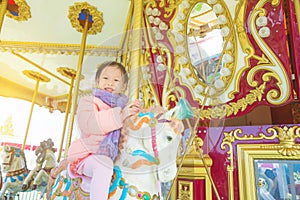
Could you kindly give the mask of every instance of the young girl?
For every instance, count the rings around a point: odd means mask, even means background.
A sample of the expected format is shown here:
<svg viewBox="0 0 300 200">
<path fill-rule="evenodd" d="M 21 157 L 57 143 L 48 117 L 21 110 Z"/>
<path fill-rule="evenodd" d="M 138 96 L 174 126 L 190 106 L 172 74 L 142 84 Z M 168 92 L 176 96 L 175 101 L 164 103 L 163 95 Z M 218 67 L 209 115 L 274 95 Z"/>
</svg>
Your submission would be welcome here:
<svg viewBox="0 0 300 200">
<path fill-rule="evenodd" d="M 126 118 L 139 112 L 141 108 L 141 103 L 137 100 L 130 104 L 127 104 L 128 98 L 122 94 L 125 90 L 127 86 L 128 78 L 125 68 L 122 64 L 115 62 L 106 62 L 99 66 L 95 79 L 97 88 L 93 89 L 93 96 L 81 98 L 79 104 L 78 104 L 77 115 L 79 127 L 81 133 L 80 138 L 72 143 L 68 152 L 68 159 L 71 163 L 69 166 L 69 172 L 74 175 L 81 175 L 91 177 L 90 187 L 82 185 L 82 187 L 90 191 L 90 200 L 107 200 L 109 188 L 113 172 L 113 164 L 118 152 L 118 144 L 120 136 L 120 130 Z"/>
</svg>

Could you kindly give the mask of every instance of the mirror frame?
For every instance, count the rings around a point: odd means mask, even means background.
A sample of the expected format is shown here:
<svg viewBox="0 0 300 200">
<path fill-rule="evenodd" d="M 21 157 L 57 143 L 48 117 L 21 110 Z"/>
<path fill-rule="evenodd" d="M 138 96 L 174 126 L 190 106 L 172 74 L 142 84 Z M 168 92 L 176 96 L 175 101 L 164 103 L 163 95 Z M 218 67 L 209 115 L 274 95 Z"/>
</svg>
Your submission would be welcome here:
<svg viewBox="0 0 300 200">
<path fill-rule="evenodd" d="M 175 65 L 179 66 L 177 74 L 182 85 L 184 85 L 191 89 L 194 99 L 203 100 L 205 96 L 210 98 L 217 99 L 226 91 L 227 91 L 231 84 L 236 70 L 237 60 L 237 42 L 236 34 L 231 34 L 232 31 L 235 31 L 234 28 L 230 13 L 225 3 L 221 1 L 211 0 L 206 1 L 192 0 L 183 0 L 179 6 L 174 18 L 171 23 L 171 31 L 173 36 L 170 40 L 175 50 Z M 213 12 L 215 13 L 221 30 L 221 35 L 223 36 L 225 49 L 221 54 L 220 58 L 224 64 L 224 66 L 220 73 L 221 75 L 219 79 L 214 80 L 214 84 L 206 84 L 200 81 L 194 70 L 194 68 L 191 64 L 188 50 L 187 37 L 188 17 L 197 4 L 202 2 L 207 4 L 212 7 Z"/>
</svg>

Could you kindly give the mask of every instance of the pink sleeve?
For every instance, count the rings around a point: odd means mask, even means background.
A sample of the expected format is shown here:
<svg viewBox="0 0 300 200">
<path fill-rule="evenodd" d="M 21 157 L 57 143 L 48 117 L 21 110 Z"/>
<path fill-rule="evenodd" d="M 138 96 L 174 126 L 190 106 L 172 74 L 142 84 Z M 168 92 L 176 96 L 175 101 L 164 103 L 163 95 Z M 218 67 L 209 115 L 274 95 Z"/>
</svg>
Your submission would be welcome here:
<svg viewBox="0 0 300 200">
<path fill-rule="evenodd" d="M 110 108 L 100 100 L 93 97 L 82 97 L 78 105 L 77 115 L 79 127 L 84 134 L 96 134 L 105 135 L 110 132 L 118 129 L 122 127 L 123 123 L 121 117 L 121 107 Z M 102 108 L 106 106 L 107 110 Z"/>
</svg>

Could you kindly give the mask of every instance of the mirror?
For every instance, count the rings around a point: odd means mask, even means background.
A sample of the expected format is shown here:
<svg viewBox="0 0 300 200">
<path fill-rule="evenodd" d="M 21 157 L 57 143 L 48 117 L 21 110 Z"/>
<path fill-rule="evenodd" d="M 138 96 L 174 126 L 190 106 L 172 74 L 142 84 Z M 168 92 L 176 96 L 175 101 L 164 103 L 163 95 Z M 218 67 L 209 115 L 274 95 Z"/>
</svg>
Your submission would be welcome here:
<svg viewBox="0 0 300 200">
<path fill-rule="evenodd" d="M 191 64 L 197 77 L 199 78 L 202 83 L 213 84 L 215 80 L 220 79 L 220 70 L 222 67 L 222 62 L 217 66 L 223 47 L 224 40 L 221 34 L 220 26 L 218 23 L 218 19 L 216 15 L 211 6 L 202 2 L 200 2 L 195 4 L 189 15 L 187 26 L 187 36 L 188 52 Z"/>
</svg>

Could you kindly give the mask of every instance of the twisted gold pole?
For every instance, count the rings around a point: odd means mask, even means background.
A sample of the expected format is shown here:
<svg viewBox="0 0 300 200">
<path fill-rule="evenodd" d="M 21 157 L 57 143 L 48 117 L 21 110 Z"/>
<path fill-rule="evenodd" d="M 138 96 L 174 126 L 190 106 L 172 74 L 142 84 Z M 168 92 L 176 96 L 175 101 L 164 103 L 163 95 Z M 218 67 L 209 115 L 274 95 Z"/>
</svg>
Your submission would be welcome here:
<svg viewBox="0 0 300 200">
<path fill-rule="evenodd" d="M 134 3 L 133 7 L 134 7 L 133 19 L 134 19 L 133 25 L 132 40 L 132 51 L 130 59 L 131 63 L 129 85 L 128 91 L 129 93 L 129 98 L 131 102 L 139 97 L 138 93 L 139 83 L 140 60 L 141 40 L 142 17 L 143 9 L 143 0 L 134 0 L 133 3 Z"/>
<path fill-rule="evenodd" d="M 90 17 L 89 13 L 86 13 L 86 17 L 83 31 L 81 45 L 78 63 L 77 71 L 75 80 L 74 91 L 72 98 L 71 110 L 69 126 L 69 130 L 65 147 L 65 151 L 64 158 L 66 158 L 68 153 L 68 149 L 70 145 L 72 137 L 72 133 L 74 122 L 75 114 L 77 105 L 78 93 L 80 80 L 82 68 L 82 64 L 84 56 L 86 41 L 88 29 L 89 15 Z"/>
<path fill-rule="evenodd" d="M 1 32 L 2 26 L 4 19 L 7 8 L 8 2 L 8 0 L 3 0 L 1 1 L 0 14 L 0 34 Z"/>
</svg>

